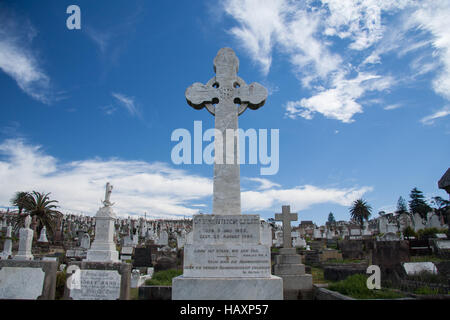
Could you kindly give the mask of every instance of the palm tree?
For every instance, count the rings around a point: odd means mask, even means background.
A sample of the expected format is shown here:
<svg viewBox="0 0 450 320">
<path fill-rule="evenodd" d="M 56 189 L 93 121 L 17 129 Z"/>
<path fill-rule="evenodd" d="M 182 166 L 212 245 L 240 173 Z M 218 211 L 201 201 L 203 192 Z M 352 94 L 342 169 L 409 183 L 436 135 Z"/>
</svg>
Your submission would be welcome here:
<svg viewBox="0 0 450 320">
<path fill-rule="evenodd" d="M 54 204 L 59 202 L 56 200 L 50 200 L 49 195 L 51 194 L 47 192 L 47 194 L 34 191 L 31 193 L 29 193 L 25 200 L 23 204 L 23 208 L 26 214 L 23 215 L 19 214 L 14 220 L 14 226 L 15 230 L 23 226 L 26 215 L 35 216 L 38 223 L 40 227 L 38 233 L 44 225 L 49 235 L 54 235 L 54 229 L 56 220 L 62 213 L 56 209 L 58 206 Z"/>
<path fill-rule="evenodd" d="M 353 202 L 353 203 L 349 210 L 352 220 L 353 220 L 360 224 L 361 228 L 363 226 L 364 220 L 368 220 L 371 214 L 372 209 L 370 205 L 366 204 L 368 203 L 362 199 L 358 199 Z"/>
<path fill-rule="evenodd" d="M 14 196 L 10 201 L 12 205 L 18 207 L 19 213 L 19 215 L 21 215 L 24 208 L 25 208 L 27 200 L 28 202 L 30 195 L 30 193 L 29 192 L 17 191 Z"/>
</svg>

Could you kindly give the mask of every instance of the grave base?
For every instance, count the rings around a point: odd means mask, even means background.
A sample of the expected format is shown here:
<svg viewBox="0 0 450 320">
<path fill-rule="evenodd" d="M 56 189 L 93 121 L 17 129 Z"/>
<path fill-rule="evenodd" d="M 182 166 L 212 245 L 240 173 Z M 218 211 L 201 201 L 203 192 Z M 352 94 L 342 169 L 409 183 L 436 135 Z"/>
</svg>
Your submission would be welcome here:
<svg viewBox="0 0 450 320">
<path fill-rule="evenodd" d="M 117 299 L 122 300 L 130 300 L 130 294 L 131 270 L 131 264 L 125 263 L 91 262 L 84 261 L 80 262 L 71 262 L 68 267 L 74 270 L 79 269 L 82 271 L 92 271 L 96 274 L 85 279 L 81 273 L 80 277 L 80 285 L 79 290 L 73 289 L 74 293 L 72 293 L 66 282 L 64 297 L 65 300 L 113 300 Z M 119 279 L 120 283 L 119 287 L 116 286 L 117 277 Z M 76 276 L 74 273 L 72 276 Z"/>
<path fill-rule="evenodd" d="M 55 296 L 56 281 L 57 265 L 57 261 L 36 261 L 0 260 L 0 300 L 4 299 L 43 300 L 54 300 Z"/>
<path fill-rule="evenodd" d="M 274 276 L 267 278 L 188 278 L 180 276 L 173 279 L 172 284 L 172 300 L 283 300 L 283 281 L 280 277 Z"/>
</svg>

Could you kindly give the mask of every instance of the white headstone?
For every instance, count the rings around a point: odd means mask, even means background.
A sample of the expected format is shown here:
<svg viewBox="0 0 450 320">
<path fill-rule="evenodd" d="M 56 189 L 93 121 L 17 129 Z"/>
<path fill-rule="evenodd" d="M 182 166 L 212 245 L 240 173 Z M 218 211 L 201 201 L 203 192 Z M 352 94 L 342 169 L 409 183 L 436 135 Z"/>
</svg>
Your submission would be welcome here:
<svg viewBox="0 0 450 320">
<path fill-rule="evenodd" d="M 408 262 L 403 264 L 403 267 L 405 271 L 408 275 L 414 275 L 418 274 L 422 272 L 428 272 L 433 274 L 437 274 L 437 269 L 433 262 Z"/>
<path fill-rule="evenodd" d="M 12 254 L 12 241 L 11 237 L 12 233 L 12 226 L 9 224 L 7 227 L 6 238 L 5 236 L 4 247 L 3 251 L 0 255 L 0 259 L 8 259 Z"/>
<path fill-rule="evenodd" d="M 15 260 L 33 260 L 34 258 L 32 254 L 32 252 L 33 230 L 29 228 L 31 223 L 31 218 L 28 214 L 25 219 L 25 226 L 19 230 L 19 246 L 18 253 L 12 258 Z"/>
<path fill-rule="evenodd" d="M 41 230 L 39 240 L 38 238 L 38 242 L 47 243 L 48 243 L 48 241 L 46 233 L 46 227 L 44 226 Z"/>
</svg>

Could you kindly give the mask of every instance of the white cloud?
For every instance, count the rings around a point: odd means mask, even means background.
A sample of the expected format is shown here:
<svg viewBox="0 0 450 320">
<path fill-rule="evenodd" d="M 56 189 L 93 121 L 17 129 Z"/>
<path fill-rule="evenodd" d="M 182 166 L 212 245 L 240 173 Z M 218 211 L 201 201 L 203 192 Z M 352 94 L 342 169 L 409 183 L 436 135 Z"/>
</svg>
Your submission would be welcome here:
<svg viewBox="0 0 450 320">
<path fill-rule="evenodd" d="M 342 39 L 349 38 L 353 41 L 348 47 L 355 50 L 363 50 L 368 48 L 380 40 L 383 36 L 385 29 L 381 21 L 381 15 L 383 11 L 392 13 L 394 10 L 403 8 L 412 1 L 406 0 L 401 1 L 395 0 L 384 0 L 380 1 L 372 0 L 350 1 L 333 0 L 321 0 L 322 4 L 328 9 L 329 13 L 324 23 L 326 24 L 325 34 L 330 36 L 335 35 Z"/>
<path fill-rule="evenodd" d="M 62 210 L 94 215 L 100 206 L 106 182 L 109 181 L 114 186 L 112 201 L 117 204 L 113 207 L 118 215 L 125 216 L 132 214 L 145 214 L 155 217 L 181 217 L 198 213 L 198 209 L 189 204 L 194 201 L 197 207 L 206 198 L 212 194 L 212 183 L 210 179 L 189 174 L 182 170 L 172 169 L 168 165 L 160 163 L 150 163 L 142 161 L 127 161 L 116 159 L 92 159 L 62 163 L 55 158 L 44 153 L 42 147 L 30 145 L 19 139 L 5 140 L 0 146 L 0 181 L 5 182 L 0 185 L 0 205 L 7 206 L 15 191 L 29 191 L 33 190 L 53 193 L 51 197 L 58 200 Z"/>
<path fill-rule="evenodd" d="M 247 180 L 259 183 L 260 184 L 258 188 L 258 190 L 265 190 L 270 189 L 276 187 L 281 187 L 281 185 L 273 182 L 267 179 L 263 178 L 246 178 L 246 180 Z"/>
<path fill-rule="evenodd" d="M 31 40 L 35 37 L 36 31 L 29 23 L 22 21 L 16 17 L 13 18 L 7 15 L 6 11 L 0 14 L 0 69 L 14 79 L 19 87 L 27 94 L 39 101 L 47 104 L 51 103 L 52 99 L 50 91 L 50 78 L 45 72 L 39 64 L 34 50 L 30 49 Z"/>
<path fill-rule="evenodd" d="M 450 115 L 450 106 L 445 106 L 445 107 L 425 117 L 420 120 L 422 124 L 427 125 L 432 125 L 436 119 L 442 118 L 447 116 Z"/>
<path fill-rule="evenodd" d="M 443 66 L 442 68 L 433 82 L 433 87 L 435 92 L 450 100 L 450 26 L 450 3 L 447 1 L 430 1 L 428 2 L 421 2 L 420 6 L 410 17 L 409 23 L 413 25 L 416 24 L 420 28 L 429 32 L 432 36 L 432 44 L 436 51 L 434 53 L 439 59 Z"/>
<path fill-rule="evenodd" d="M 392 104 L 390 105 L 389 105 L 385 107 L 384 106 L 384 110 L 392 110 L 397 109 L 403 106 L 400 104 Z"/>
<path fill-rule="evenodd" d="M 212 180 L 178 169 L 174 169 L 163 163 L 150 163 L 143 161 L 128 161 L 117 159 L 90 159 L 64 163 L 52 156 L 45 153 L 42 147 L 28 144 L 23 139 L 9 139 L 0 143 L 0 181 L 5 182 L 0 185 L 0 206 L 10 206 L 9 201 L 16 191 L 28 191 L 51 192 L 51 198 L 58 200 L 61 211 L 94 215 L 101 205 L 106 182 L 110 182 L 114 187 L 111 201 L 115 203 L 114 210 L 118 216 L 143 215 L 146 211 L 147 217 L 160 218 L 180 218 L 198 213 L 210 203 L 213 189 Z M 253 191 L 245 191 L 241 194 L 243 212 L 262 210 L 275 210 L 280 204 L 289 203 L 298 211 L 320 203 L 333 203 L 338 205 L 347 206 L 357 198 L 372 190 L 372 187 L 350 188 L 322 188 L 310 185 L 299 186 L 291 189 L 283 189 L 280 185 L 262 178 L 246 178 L 251 181 L 259 183 L 260 187 Z"/>
<path fill-rule="evenodd" d="M 314 36 L 319 30 L 321 17 L 319 12 L 307 12 L 305 6 L 296 1 L 280 0 L 226 0 L 223 5 L 224 11 L 238 22 L 238 26 L 231 29 L 230 33 L 236 37 L 241 44 L 248 52 L 254 61 L 258 62 L 261 66 L 264 74 L 268 74 L 272 61 L 272 53 L 273 47 L 277 47 L 281 52 L 287 53 L 292 64 L 298 69 L 306 73 L 306 69 L 312 69 L 308 72 L 308 76 L 317 75 L 324 78 L 331 71 L 336 70 L 341 60 L 339 56 L 330 53 L 325 43 L 318 40 Z"/>
<path fill-rule="evenodd" d="M 366 91 L 383 91 L 389 88 L 394 82 L 391 77 L 382 77 L 378 75 L 360 72 L 354 79 L 344 79 L 345 74 L 339 73 L 334 78 L 330 89 L 325 89 L 320 91 L 315 95 L 309 98 L 304 98 L 299 101 L 289 101 L 286 105 L 286 112 L 287 116 L 293 119 L 299 116 L 309 120 L 313 118 L 314 113 L 318 112 L 324 115 L 325 117 L 339 120 L 345 123 L 350 123 L 354 121 L 353 116 L 357 113 L 362 113 L 362 105 L 356 101 L 363 96 Z"/>
<path fill-rule="evenodd" d="M 254 212 L 259 210 L 275 208 L 282 204 L 289 203 L 294 211 L 304 210 L 316 204 L 325 203 L 332 203 L 343 206 L 349 206 L 355 200 L 359 198 L 364 194 L 373 190 L 373 187 L 350 188 L 346 189 L 328 188 L 321 188 L 310 185 L 305 185 L 289 189 L 273 189 L 258 191 L 246 191 L 242 193 L 242 207 L 244 212 Z"/>
<path fill-rule="evenodd" d="M 140 114 L 135 104 L 135 102 L 133 97 L 129 97 L 123 94 L 119 93 L 112 93 L 112 96 L 118 100 L 119 104 L 123 107 L 133 116 L 140 116 Z"/>
</svg>

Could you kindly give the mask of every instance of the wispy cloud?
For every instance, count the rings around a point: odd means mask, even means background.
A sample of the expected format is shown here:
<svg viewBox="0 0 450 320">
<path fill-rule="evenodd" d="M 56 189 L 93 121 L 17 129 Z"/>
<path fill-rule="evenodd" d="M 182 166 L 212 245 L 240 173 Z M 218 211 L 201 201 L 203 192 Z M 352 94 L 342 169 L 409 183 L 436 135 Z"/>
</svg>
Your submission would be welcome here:
<svg viewBox="0 0 450 320">
<path fill-rule="evenodd" d="M 265 190 L 270 189 L 276 187 L 281 187 L 281 185 L 273 182 L 267 179 L 261 178 L 246 178 L 246 180 L 258 183 L 259 184 L 258 189 L 259 190 Z"/>
<path fill-rule="evenodd" d="M 450 3 L 446 1 L 385 0 L 381 1 L 366 0 L 356 1 L 329 0 L 313 1 L 274 0 L 225 0 L 223 4 L 223 11 L 237 22 L 229 31 L 247 52 L 252 59 L 260 65 L 264 75 L 269 74 L 275 50 L 282 57 L 287 57 L 293 66 L 292 70 L 299 79 L 302 87 L 311 91 L 311 97 L 285 103 L 286 115 L 293 119 L 300 117 L 313 120 L 313 113 L 320 113 L 326 117 L 348 123 L 354 122 L 353 115 L 364 111 L 364 97 L 372 91 L 384 91 L 400 83 L 415 82 L 419 76 L 433 72 L 433 88 L 436 93 L 450 101 L 450 18 Z M 401 74 L 396 81 L 389 75 L 383 75 L 383 57 L 389 53 L 395 53 L 399 59 L 413 53 L 418 55 L 409 65 L 408 74 Z M 383 89 L 366 87 L 364 77 L 368 75 L 377 75 L 379 83 L 383 81 L 390 85 Z M 335 43 L 347 49 L 341 56 L 336 49 Z M 400 105 L 394 103 L 384 109 L 392 110 Z"/>
<path fill-rule="evenodd" d="M 360 98 L 368 91 L 383 91 L 390 88 L 395 81 L 389 77 L 382 77 L 378 75 L 362 73 L 361 71 L 355 78 L 348 80 L 344 78 L 344 74 L 339 74 L 334 77 L 332 85 L 330 89 L 321 90 L 315 95 L 309 98 L 304 98 L 299 101 L 291 101 L 286 104 L 286 108 L 287 116 L 293 119 L 299 116 L 308 119 L 312 119 L 315 113 L 322 113 L 325 117 L 339 120 L 345 123 L 350 123 L 354 121 L 353 116 L 357 113 L 362 113 L 363 108 L 356 100 Z"/>
<path fill-rule="evenodd" d="M 384 106 L 384 110 L 392 110 L 397 109 L 402 107 L 402 105 L 400 104 L 393 104 L 389 105 L 385 107 Z"/>
<path fill-rule="evenodd" d="M 425 125 L 430 125 L 434 124 L 435 120 L 445 117 L 449 115 L 450 115 L 450 106 L 445 106 L 445 107 L 421 119 L 420 122 Z"/>
<path fill-rule="evenodd" d="M 242 192 L 242 206 L 244 211 L 249 212 L 254 212 L 265 209 L 274 209 L 283 204 L 290 203 L 294 211 L 303 210 L 307 209 L 314 205 L 324 203 L 331 203 L 342 206 L 349 206 L 355 200 L 359 198 L 366 193 L 372 191 L 372 187 L 349 188 L 345 189 L 331 188 L 322 188 L 310 185 L 306 185 L 288 189 L 271 189 L 259 191 L 248 191 Z"/>
<path fill-rule="evenodd" d="M 133 116 L 139 116 L 140 118 L 140 113 L 135 104 L 134 98 L 125 95 L 120 93 L 114 93 L 113 91 L 112 95 L 119 103 L 122 107 L 123 107 Z"/>
<path fill-rule="evenodd" d="M 31 43 L 37 32 L 35 28 L 27 21 L 12 14 L 2 6 L 4 10 L 0 11 L 0 69 L 11 77 L 23 91 L 34 99 L 46 104 L 50 104 L 53 100 L 50 84 L 50 78 L 39 64 L 35 50 L 31 49 Z"/>
</svg>

